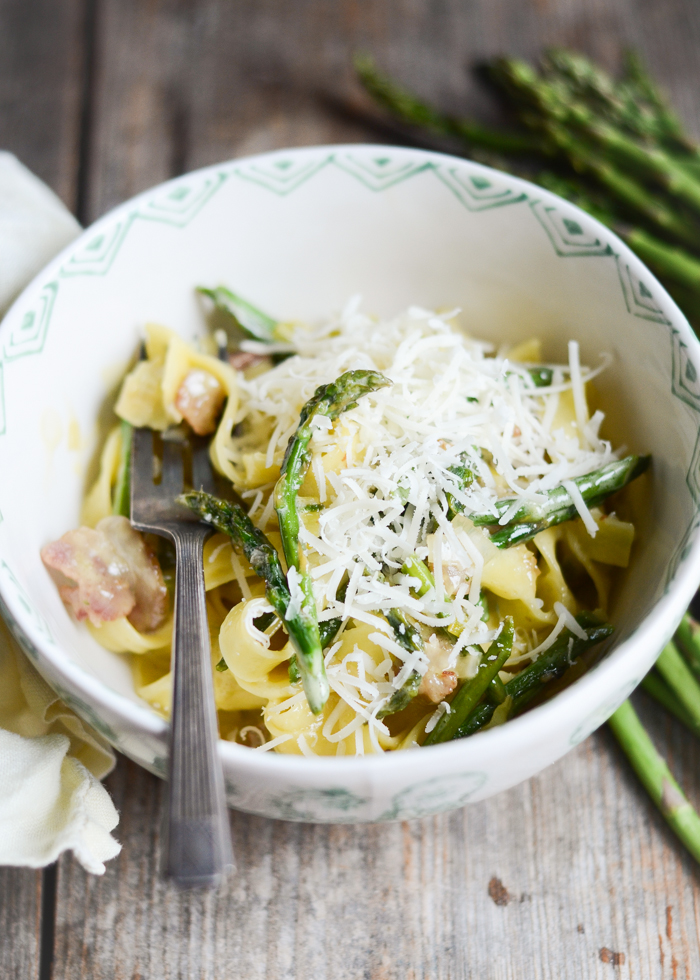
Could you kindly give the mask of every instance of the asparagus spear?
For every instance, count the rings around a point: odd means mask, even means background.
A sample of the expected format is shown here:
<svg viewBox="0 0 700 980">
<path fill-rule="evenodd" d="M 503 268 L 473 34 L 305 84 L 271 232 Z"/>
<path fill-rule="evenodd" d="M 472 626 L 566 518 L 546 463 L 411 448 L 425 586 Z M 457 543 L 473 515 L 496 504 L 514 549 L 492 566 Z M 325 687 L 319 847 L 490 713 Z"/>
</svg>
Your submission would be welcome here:
<svg viewBox="0 0 700 980">
<path fill-rule="evenodd" d="M 344 412 L 356 406 L 358 399 L 364 395 L 390 385 L 390 381 L 378 372 L 363 370 L 348 371 L 331 384 L 320 386 L 301 410 L 299 427 L 289 441 L 281 467 L 281 474 L 274 491 L 276 509 L 278 516 L 284 552 L 289 567 L 293 566 L 300 571 L 299 531 L 300 527 L 296 498 L 309 466 L 310 460 L 309 444 L 313 433 L 311 422 L 315 416 L 324 416 L 334 421 Z"/>
<path fill-rule="evenodd" d="M 547 492 L 543 503 L 526 500 L 504 526 L 498 528 L 497 521 L 513 504 L 516 498 L 503 498 L 495 503 L 496 514 L 477 514 L 470 517 L 476 526 L 492 525 L 491 540 L 499 547 L 504 548 L 529 539 L 544 529 L 575 518 L 578 512 L 568 492 L 561 486 Z M 572 481 L 578 488 L 585 503 L 590 507 L 596 506 L 609 496 L 621 489 L 647 469 L 652 457 L 631 455 Z"/>
<path fill-rule="evenodd" d="M 384 614 L 394 633 L 396 641 L 409 653 L 424 650 L 423 638 L 418 630 L 399 609 L 392 609 Z M 393 693 L 384 707 L 376 716 L 380 719 L 403 710 L 417 694 L 422 680 L 422 675 L 414 669 L 401 687 Z"/>
<path fill-rule="evenodd" d="M 378 70 L 373 59 L 367 53 L 358 53 L 353 60 L 358 78 L 375 101 L 401 120 L 411 125 L 428 129 L 440 136 L 456 138 L 472 146 L 508 153 L 547 153 L 548 149 L 540 138 L 529 134 L 513 134 L 486 127 L 473 120 L 455 118 L 441 113 L 418 99 L 411 93 L 395 83 Z"/>
<path fill-rule="evenodd" d="M 487 700 L 496 707 L 504 702 L 508 696 L 504 683 L 498 674 L 493 678 L 488 687 L 486 693 Z"/>
<path fill-rule="evenodd" d="M 646 789 L 667 823 L 696 860 L 700 862 L 700 818 L 681 790 L 661 756 L 657 752 L 630 702 L 626 700 L 608 721 L 612 731 Z"/>
<path fill-rule="evenodd" d="M 518 60 L 502 58 L 492 64 L 491 73 L 494 80 L 520 108 L 520 116 L 523 122 L 538 132 L 542 132 L 568 159 L 575 171 L 586 173 L 596 179 L 627 209 L 651 222 L 668 234 L 696 249 L 700 244 L 700 236 L 697 226 L 685 217 L 672 200 L 664 201 L 644 187 L 643 180 L 650 179 L 661 183 L 670 194 L 695 208 L 700 200 L 700 184 L 659 149 L 653 148 L 650 160 L 648 148 L 638 147 L 631 138 L 600 122 L 584 106 L 572 105 L 560 88 L 538 77 L 529 65 Z"/>
<path fill-rule="evenodd" d="M 235 322 L 249 337 L 263 342 L 270 343 L 278 339 L 275 335 L 277 322 L 254 306 L 225 287 L 221 286 L 213 289 L 202 287 L 196 287 L 199 293 L 208 297 L 213 301 L 217 310 L 230 316 Z"/>
<path fill-rule="evenodd" d="M 130 518 L 131 508 L 130 498 L 131 488 L 131 464 L 133 427 L 127 422 L 122 419 L 120 432 L 121 438 L 117 477 L 113 495 L 112 510 L 113 514 Z"/>
<path fill-rule="evenodd" d="M 484 694 L 492 681 L 498 674 L 511 654 L 514 632 L 513 619 L 507 616 L 501 626 L 501 630 L 481 660 L 475 677 L 462 683 L 450 703 L 450 710 L 443 715 L 423 742 L 424 746 L 435 744 L 453 739 L 460 728 Z"/>
<path fill-rule="evenodd" d="M 628 55 L 625 79 L 618 85 L 598 66 L 582 55 L 554 48 L 548 52 L 545 61 L 546 72 L 565 81 L 574 96 L 590 105 L 593 110 L 632 135 L 647 141 L 662 143 L 671 152 L 692 156 L 695 148 L 683 133 L 679 121 L 670 110 L 635 55 Z"/>
<path fill-rule="evenodd" d="M 644 185 L 611 163 L 589 143 L 573 137 L 570 131 L 555 120 L 530 113 L 530 122 L 540 131 L 544 125 L 554 125 L 563 152 L 567 153 L 573 167 L 599 183 L 600 189 L 597 194 L 582 186 L 580 181 L 544 170 L 539 173 L 523 173 L 554 192 L 570 199 L 617 232 L 666 283 L 672 294 L 691 318 L 700 323 L 700 301 L 688 290 L 697 288 L 700 271 L 696 260 L 678 245 L 685 244 L 694 249 L 700 248 L 699 230 L 662 195 L 650 193 Z M 629 81 L 600 93 L 598 104 L 602 106 L 607 98 L 607 117 L 624 129 L 651 139 L 653 126 L 658 130 L 658 138 L 670 150 L 677 147 L 682 155 L 673 158 L 680 167 L 693 169 L 692 178 L 700 180 L 700 155 L 692 142 L 685 138 L 667 107 L 668 119 L 663 121 L 663 100 L 647 98 L 631 77 Z M 370 63 L 358 72 L 368 90 L 391 113 L 420 126 L 430 117 L 433 129 L 447 135 L 449 125 L 437 113 L 397 87 Z M 628 224 L 630 218 L 649 222 L 676 244 L 662 240 L 645 228 Z M 491 163 L 502 169 L 518 173 L 519 163 L 503 157 Z M 471 148 L 488 145 L 479 142 L 478 133 L 473 131 Z M 599 70 L 589 62 L 588 74 L 594 79 Z M 519 151 L 501 146 L 502 152 L 517 155 Z M 577 88 L 580 96 L 585 87 L 582 81 Z M 565 75 L 561 64 L 555 64 L 556 70 Z M 592 81 L 587 87 L 594 93 L 595 85 Z M 568 55 L 584 64 L 584 58 Z M 635 113 L 635 107 L 643 104 L 641 110 Z"/>
<path fill-rule="evenodd" d="M 627 211 L 651 223 L 672 239 L 696 249 L 700 246 L 700 234 L 695 223 L 689 220 L 681 210 L 676 210 L 671 203 L 657 193 L 653 193 L 635 176 L 615 166 L 604 152 L 585 138 L 573 133 L 567 126 L 552 120 L 545 120 L 536 124 L 542 126 L 552 139 L 567 156 L 574 170 L 592 177 Z"/>
<path fill-rule="evenodd" d="M 587 650 L 610 636 L 613 631 L 612 625 L 602 622 L 592 613 L 582 613 L 575 618 L 587 634 L 585 640 L 564 629 L 553 645 L 531 664 L 505 684 L 505 694 L 513 699 L 512 713 L 516 714 L 526 706 L 542 689 L 545 684 L 563 675 L 576 660 Z M 491 703 L 478 704 L 469 716 L 462 723 L 453 737 L 458 738 L 468 737 L 485 726 L 491 719 L 496 706 Z"/>
<path fill-rule="evenodd" d="M 628 224 L 626 216 L 637 215 L 653 223 L 664 232 L 693 247 L 698 247 L 698 233 L 682 218 L 657 199 L 659 195 L 650 195 L 644 187 L 615 169 L 604 159 L 590 152 L 582 158 L 580 145 L 576 148 L 576 140 L 566 144 L 576 155 L 573 161 L 579 169 L 598 179 L 610 193 L 596 194 L 575 179 L 544 170 L 537 174 L 526 174 L 532 179 L 558 194 L 571 200 L 613 229 L 663 279 L 669 278 L 676 284 L 697 288 L 700 275 L 700 263 L 681 248 L 674 246 L 652 234 L 646 229 Z M 700 302 L 691 295 L 669 286 L 677 300 L 690 316 L 700 322 Z M 401 114 L 400 107 L 387 96 L 382 103 L 392 112 Z M 496 164 L 503 169 L 517 172 L 517 165 L 504 159 Z M 428 114 L 433 110 L 421 104 L 421 110 Z M 418 125 L 421 119 L 417 116 L 413 121 Z"/>
<path fill-rule="evenodd" d="M 689 612 L 685 613 L 676 633 L 676 638 L 682 652 L 691 668 L 696 676 L 700 677 L 700 624 L 691 616 Z"/>
<path fill-rule="evenodd" d="M 325 675 L 312 581 L 306 567 L 306 560 L 299 546 L 300 521 L 297 506 L 297 496 L 309 466 L 311 456 L 309 446 L 313 431 L 311 423 L 315 416 L 324 416 L 333 420 L 357 404 L 360 397 L 390 384 L 389 380 L 377 372 L 362 370 L 348 371 L 331 384 L 320 386 L 301 410 L 299 427 L 289 441 L 274 494 L 275 507 L 278 517 L 283 549 L 289 570 L 293 569 L 298 576 L 298 585 L 301 595 L 298 617 L 304 624 L 303 634 L 307 643 L 305 654 L 309 663 L 315 665 L 311 673 L 306 675 L 309 690 L 305 687 L 312 711 L 319 713 L 327 699 L 329 690 Z M 312 691 L 311 681 L 313 676 L 315 687 Z"/>
<path fill-rule="evenodd" d="M 672 640 L 663 649 L 656 663 L 656 668 L 681 705 L 692 721 L 697 730 L 700 731 L 700 686 Z"/>
<path fill-rule="evenodd" d="M 401 571 L 405 574 L 418 580 L 419 584 L 415 591 L 420 598 L 424 595 L 431 589 L 435 587 L 434 577 L 426 564 L 414 554 L 407 558 L 402 566 Z"/>
<path fill-rule="evenodd" d="M 319 633 L 321 646 L 324 651 L 330 645 L 335 638 L 342 625 L 342 618 L 334 618 L 319 624 Z M 289 672 L 290 680 L 294 683 L 302 679 L 297 662 L 297 658 L 294 653 L 290 658 L 289 663 Z"/>
<path fill-rule="evenodd" d="M 538 76 L 530 66 L 515 59 L 501 58 L 493 66 L 494 76 L 525 106 L 535 108 L 535 126 L 546 122 L 554 125 L 545 125 L 543 129 L 559 148 L 571 153 L 570 139 L 562 143 L 560 126 L 568 127 L 567 137 L 574 128 L 578 145 L 582 135 L 599 147 L 607 159 L 614 161 L 642 179 L 656 182 L 670 194 L 697 212 L 700 207 L 700 184 L 666 152 L 657 145 L 640 145 L 629 135 L 607 122 L 582 102 L 574 99 L 570 87 L 553 84 L 550 80 Z"/>
<path fill-rule="evenodd" d="M 655 117 L 661 133 L 674 140 L 679 147 L 686 150 L 691 154 L 698 155 L 698 147 L 684 132 L 680 121 L 670 107 L 658 88 L 645 69 L 638 54 L 632 50 L 625 53 L 624 61 L 626 80 L 633 88 L 655 111 Z"/>
<path fill-rule="evenodd" d="M 178 500 L 211 526 L 231 537 L 234 547 L 246 557 L 254 570 L 265 583 L 266 598 L 277 614 L 286 624 L 290 637 L 297 653 L 297 660 L 307 700 L 312 711 L 319 714 L 328 697 L 329 691 L 316 617 L 309 623 L 301 610 L 287 618 L 287 611 L 291 601 L 290 590 L 277 551 L 263 532 L 254 525 L 240 504 L 221 500 L 202 491 L 191 491 L 180 496 Z"/>
<path fill-rule="evenodd" d="M 461 463 L 449 467 L 448 472 L 452 474 L 455 478 L 456 483 L 460 489 L 465 489 L 473 483 L 474 479 L 474 474 L 470 467 L 466 466 L 463 456 Z M 454 495 L 447 490 L 445 493 L 450 519 L 456 514 L 464 512 L 464 505 L 456 499 Z"/>
<path fill-rule="evenodd" d="M 641 682 L 641 687 L 652 697 L 676 717 L 688 728 L 696 734 L 700 736 L 700 729 L 688 713 L 671 688 L 656 670 L 652 669 Z"/>
</svg>

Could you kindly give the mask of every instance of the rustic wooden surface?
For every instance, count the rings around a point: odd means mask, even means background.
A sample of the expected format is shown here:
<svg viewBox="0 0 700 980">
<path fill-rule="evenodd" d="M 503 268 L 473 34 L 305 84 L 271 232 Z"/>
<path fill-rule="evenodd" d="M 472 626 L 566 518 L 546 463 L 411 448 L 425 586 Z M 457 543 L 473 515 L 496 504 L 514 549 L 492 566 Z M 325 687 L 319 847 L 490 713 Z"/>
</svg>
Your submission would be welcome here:
<svg viewBox="0 0 700 980">
<path fill-rule="evenodd" d="M 216 894 L 181 894 L 154 875 L 158 852 L 160 783 L 125 760 L 107 783 L 122 813 L 120 832 L 126 847 L 101 879 L 87 874 L 69 857 L 59 863 L 54 980 L 129 980 L 135 978 L 228 980 L 233 974 L 251 980 L 325 980 L 459 978 L 486 980 L 600 980 L 615 978 L 692 980 L 700 975 L 698 869 L 680 848 L 628 770 L 610 734 L 601 731 L 544 774 L 497 797 L 447 815 L 402 824 L 345 826 L 300 825 L 231 813 L 231 824 L 238 865 L 236 875 Z M 700 745 L 641 696 L 637 698 L 656 741 L 696 803 L 700 797 Z"/>
<path fill-rule="evenodd" d="M 643 795 L 608 734 L 601 731 L 547 772 L 520 787 L 454 814 L 401 825 L 327 827 L 289 824 L 232 814 L 238 873 L 217 895 L 179 895 L 156 877 L 160 784 L 124 759 L 108 782 L 122 815 L 118 834 L 125 847 L 102 879 L 86 875 L 69 855 L 60 861 L 55 906 L 47 876 L 42 917 L 39 873 L 0 868 L 0 978 L 50 980 L 162 980 L 241 977 L 247 980 L 369 980 L 467 978 L 482 980 L 595 980 L 608 977 L 641 980 L 692 980 L 700 976 L 700 894 L 697 871 Z M 10 149 L 49 183 L 84 222 L 153 183 L 202 164 L 286 145 L 392 139 L 357 114 L 349 54 L 360 47 L 372 51 L 384 68 L 445 108 L 494 117 L 497 111 L 466 67 L 502 50 L 530 56 L 551 43 L 578 47 L 613 68 L 624 45 L 639 47 L 694 133 L 700 134 L 700 6 L 690 0 L 305 0 L 0 0 L 0 148 Z M 700 804 L 700 744 L 638 696 L 653 737 L 692 799 Z"/>
<path fill-rule="evenodd" d="M 0 978 L 20 978 L 28 980 L 39 980 L 41 913 L 41 872 L 18 868 L 0 868 Z"/>
</svg>

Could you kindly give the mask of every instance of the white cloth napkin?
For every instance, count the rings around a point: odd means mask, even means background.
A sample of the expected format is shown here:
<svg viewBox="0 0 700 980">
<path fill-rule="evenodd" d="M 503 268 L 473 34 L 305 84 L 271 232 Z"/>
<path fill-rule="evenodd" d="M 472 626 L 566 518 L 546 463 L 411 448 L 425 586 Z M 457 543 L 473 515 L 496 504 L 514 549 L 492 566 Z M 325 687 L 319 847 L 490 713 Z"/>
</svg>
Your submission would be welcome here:
<svg viewBox="0 0 700 980">
<path fill-rule="evenodd" d="M 88 872 L 103 874 L 105 861 L 115 856 L 121 848 L 110 832 L 118 822 L 118 813 L 100 781 L 114 766 L 115 756 L 108 744 L 68 709 L 30 664 L 0 618 L 0 865 L 41 867 L 55 860 L 62 851 L 70 849 Z M 12 154 L 0 151 L 0 314 L 4 313 L 21 289 L 52 257 L 79 234 L 81 227 L 51 190 L 20 163 Z"/>
</svg>

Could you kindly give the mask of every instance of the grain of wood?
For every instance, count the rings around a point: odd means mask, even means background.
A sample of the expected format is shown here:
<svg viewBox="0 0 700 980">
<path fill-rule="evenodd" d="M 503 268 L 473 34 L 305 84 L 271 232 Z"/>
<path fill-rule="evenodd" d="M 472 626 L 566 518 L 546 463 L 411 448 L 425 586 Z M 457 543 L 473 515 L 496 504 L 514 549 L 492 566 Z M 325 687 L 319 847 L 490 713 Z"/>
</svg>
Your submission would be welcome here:
<svg viewBox="0 0 700 980">
<path fill-rule="evenodd" d="M 10 150 L 52 187 L 71 210 L 76 208 L 79 143 L 84 54 L 84 0 L 61 0 L 60 4 L 47 0 L 0 0 L 0 149 Z"/>
<path fill-rule="evenodd" d="M 0 977 L 4 980 L 38 980 L 39 972 L 41 894 L 41 872 L 22 868 L 0 867 Z"/>
<path fill-rule="evenodd" d="M 379 980 L 472 977 L 487 980 L 662 980 L 700 976 L 698 869 L 682 851 L 630 773 L 611 736 L 600 732 L 538 778 L 499 796 L 448 815 L 402 824 L 359 826 L 300 825 L 231 813 L 238 868 L 234 877 L 215 894 L 182 894 L 156 878 L 160 787 L 155 779 L 123 760 L 108 784 L 122 813 L 121 836 L 126 846 L 101 880 L 85 874 L 71 859 L 62 860 L 59 879 L 55 980 L 176 980 L 223 980 L 235 974 L 250 980 Z M 640 696 L 643 719 L 694 801 L 700 797 L 700 745 Z"/>
<path fill-rule="evenodd" d="M 176 173 L 235 156 L 287 146 L 326 142 L 393 141 L 392 134 L 368 126 L 337 108 L 355 102 L 361 94 L 352 75 L 351 53 L 360 49 L 371 51 L 384 69 L 445 109 L 498 119 L 498 108 L 468 69 L 476 63 L 505 51 L 533 58 L 547 45 L 566 45 L 580 48 L 615 70 L 625 46 L 640 48 L 655 74 L 662 80 L 691 129 L 700 135 L 700 91 L 694 81 L 700 76 L 700 8 L 691 0 L 654 4 L 639 0 L 476 0 L 449 0 L 428 4 L 418 0 L 296 0 L 292 5 L 281 0 L 199 0 L 197 4 L 173 0 L 96 0 L 97 67 L 92 106 L 89 213 L 93 218 L 127 197 Z"/>
</svg>

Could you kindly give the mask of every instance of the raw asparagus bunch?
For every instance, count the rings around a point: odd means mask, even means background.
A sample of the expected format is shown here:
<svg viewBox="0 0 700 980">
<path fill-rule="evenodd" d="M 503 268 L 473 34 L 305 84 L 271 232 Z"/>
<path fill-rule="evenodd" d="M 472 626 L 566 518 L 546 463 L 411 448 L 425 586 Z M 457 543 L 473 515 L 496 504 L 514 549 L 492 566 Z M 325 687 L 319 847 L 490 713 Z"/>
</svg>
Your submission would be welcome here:
<svg viewBox="0 0 700 980">
<path fill-rule="evenodd" d="M 628 55 L 621 80 L 615 80 L 584 56 L 556 50 L 547 53 L 537 69 L 517 59 L 501 58 L 489 65 L 489 77 L 514 114 L 511 130 L 496 129 L 439 112 L 382 74 L 368 55 L 358 56 L 354 62 L 359 79 L 384 113 L 407 129 L 412 139 L 433 142 L 436 137 L 450 139 L 451 145 L 496 167 L 524 176 L 573 201 L 619 234 L 656 273 L 692 321 L 700 326 L 700 152 L 636 57 Z"/>
</svg>

